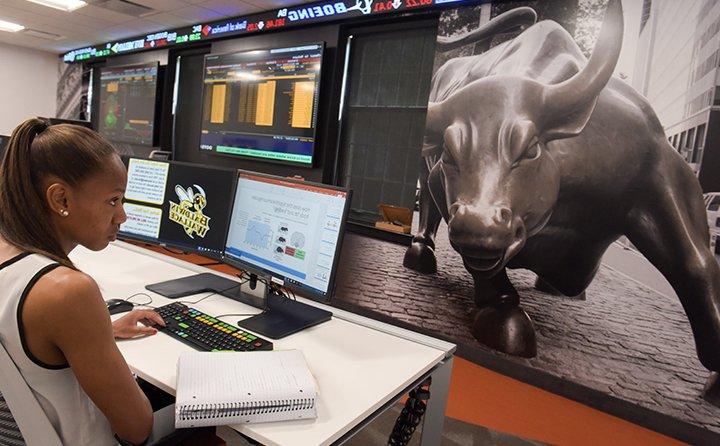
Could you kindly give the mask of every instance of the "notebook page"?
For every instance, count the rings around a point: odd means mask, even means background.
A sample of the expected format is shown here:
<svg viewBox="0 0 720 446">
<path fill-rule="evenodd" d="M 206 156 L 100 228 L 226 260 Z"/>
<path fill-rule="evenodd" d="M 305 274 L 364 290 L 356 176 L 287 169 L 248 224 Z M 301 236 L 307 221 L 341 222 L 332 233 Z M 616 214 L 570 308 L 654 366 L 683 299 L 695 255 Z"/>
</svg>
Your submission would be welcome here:
<svg viewBox="0 0 720 446">
<path fill-rule="evenodd" d="M 179 411 L 185 406 L 199 406 L 225 404 L 235 406 L 242 403 L 246 407 L 256 405 L 273 405 L 275 415 L 265 416 L 258 414 L 250 419 L 237 420 L 225 418 L 226 422 L 270 421 L 278 418 L 277 414 L 290 409 L 292 400 L 307 399 L 314 399 L 316 395 L 316 385 L 301 352 L 296 349 L 286 351 L 252 352 L 194 352 L 182 355 L 178 362 L 178 374 L 176 407 Z M 306 413 L 302 417 L 312 416 Z"/>
</svg>

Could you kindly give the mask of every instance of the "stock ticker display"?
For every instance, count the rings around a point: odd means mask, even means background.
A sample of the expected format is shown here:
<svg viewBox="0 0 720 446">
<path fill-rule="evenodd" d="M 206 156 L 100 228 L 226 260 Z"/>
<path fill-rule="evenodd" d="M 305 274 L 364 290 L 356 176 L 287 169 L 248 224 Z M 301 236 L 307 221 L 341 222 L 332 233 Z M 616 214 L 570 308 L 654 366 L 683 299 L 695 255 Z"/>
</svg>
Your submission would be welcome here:
<svg viewBox="0 0 720 446">
<path fill-rule="evenodd" d="M 459 3 L 465 0 L 345 0 L 343 1 L 324 1 L 285 8 L 239 17 L 158 32 L 121 41 L 113 41 L 98 45 L 75 49 L 63 55 L 64 62 L 72 63 L 146 50 L 230 36 L 277 30 L 301 25 L 392 13 L 411 11 Z"/>
<path fill-rule="evenodd" d="M 200 149 L 218 154 L 240 156 L 308 165 L 312 163 L 314 146 L 323 44 L 314 44 L 296 47 L 205 56 L 204 87 Z"/>
</svg>

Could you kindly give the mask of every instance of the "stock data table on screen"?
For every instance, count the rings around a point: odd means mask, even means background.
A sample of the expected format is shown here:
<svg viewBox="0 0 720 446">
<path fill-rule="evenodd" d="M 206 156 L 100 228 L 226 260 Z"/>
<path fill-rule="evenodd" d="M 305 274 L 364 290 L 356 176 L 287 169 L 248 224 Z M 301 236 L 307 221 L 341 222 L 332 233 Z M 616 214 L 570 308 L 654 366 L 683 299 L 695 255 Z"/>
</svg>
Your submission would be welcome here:
<svg viewBox="0 0 720 446">
<path fill-rule="evenodd" d="M 320 87 L 320 78 L 324 45 L 318 43 L 285 48 L 276 48 L 205 56 L 202 119 L 200 150 L 215 154 L 264 159 L 270 161 L 308 165 L 312 164 L 314 149 Z"/>
</svg>

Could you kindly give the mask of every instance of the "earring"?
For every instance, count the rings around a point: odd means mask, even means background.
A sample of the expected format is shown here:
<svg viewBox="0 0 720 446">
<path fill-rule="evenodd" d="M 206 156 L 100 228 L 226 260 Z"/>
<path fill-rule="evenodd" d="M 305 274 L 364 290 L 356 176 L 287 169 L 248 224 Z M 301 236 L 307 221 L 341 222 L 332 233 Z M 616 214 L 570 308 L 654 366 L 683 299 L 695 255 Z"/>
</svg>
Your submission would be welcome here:
<svg viewBox="0 0 720 446">
<path fill-rule="evenodd" d="M 66 210 L 64 209 L 60 211 L 60 213 L 63 217 L 67 217 L 69 214 L 70 213 Z"/>
</svg>

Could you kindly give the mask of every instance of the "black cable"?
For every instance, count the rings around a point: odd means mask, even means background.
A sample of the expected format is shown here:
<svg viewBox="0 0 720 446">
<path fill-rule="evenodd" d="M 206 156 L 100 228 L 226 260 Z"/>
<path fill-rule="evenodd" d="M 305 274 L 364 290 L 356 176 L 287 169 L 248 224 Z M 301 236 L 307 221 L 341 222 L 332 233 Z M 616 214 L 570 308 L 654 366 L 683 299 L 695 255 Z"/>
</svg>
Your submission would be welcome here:
<svg viewBox="0 0 720 446">
<path fill-rule="evenodd" d="M 209 293 L 201 298 L 195 301 L 184 301 L 180 300 L 175 302 L 187 305 L 193 305 L 198 303 L 202 301 L 219 293 L 218 291 L 214 291 Z M 222 292 L 226 291 L 228 290 L 222 290 L 224 291 Z"/>
<path fill-rule="evenodd" d="M 126 298 L 121 300 L 131 303 L 135 306 L 140 306 L 156 309 L 159 307 L 152 306 L 153 300 L 152 296 L 146 293 L 142 292 L 138 292 Z M 243 284 L 247 282 L 240 282 L 237 284 L 222 290 L 218 291 L 211 292 L 199 299 L 195 301 L 175 301 L 178 303 L 193 305 L 198 303 L 208 298 L 213 296 L 233 289 L 243 285 Z M 147 296 L 150 300 L 145 303 L 137 303 L 129 300 L 136 296 Z"/>
<path fill-rule="evenodd" d="M 136 306 L 148 307 L 154 310 L 159 308 L 151 305 L 153 302 L 153 298 L 148 293 L 140 292 L 121 300 L 128 302 Z M 178 303 L 189 305 L 193 305 L 217 294 L 220 295 L 225 292 L 240 287 L 249 281 L 249 279 L 247 279 L 223 290 L 211 292 L 199 299 L 193 302 L 187 301 L 175 301 Z M 266 313 L 266 309 L 264 309 L 258 313 L 232 313 L 213 316 L 214 318 L 229 317 L 255 316 Z M 150 300 L 146 303 L 136 303 L 129 300 L 136 296 L 147 296 Z M 268 285 L 266 281 L 262 281 L 267 285 Z M 239 274 L 238 276 L 242 278 Z"/>
<path fill-rule="evenodd" d="M 406 401 L 405 405 L 397 419 L 392 432 L 388 440 L 388 446 L 406 446 L 410 441 L 415 430 L 419 424 L 426 410 L 427 406 L 426 402 L 430 396 L 431 377 L 429 377 L 409 392 L 409 397 Z"/>
<path fill-rule="evenodd" d="M 270 290 L 280 294 L 284 297 L 288 297 L 283 293 L 279 292 L 280 286 L 269 280 L 265 278 L 248 272 L 244 270 L 240 270 L 240 273 L 235 275 L 240 278 L 245 279 L 245 283 L 252 282 L 253 280 L 259 282 L 263 284 Z"/>
<path fill-rule="evenodd" d="M 266 313 L 266 309 L 262 311 L 257 313 L 234 313 L 224 314 L 213 316 L 214 318 L 218 319 L 222 317 L 228 317 L 249 316 L 255 316 L 260 315 Z"/>
<path fill-rule="evenodd" d="M 146 293 L 142 292 L 138 292 L 124 299 L 120 299 L 122 300 L 129 303 L 133 304 L 133 306 L 137 306 L 146 307 L 154 309 L 158 308 L 149 304 L 153 304 L 153 300 L 152 296 L 151 296 Z M 144 296 L 150 298 L 149 302 L 145 303 L 136 303 L 129 300 L 136 296 Z"/>
<path fill-rule="evenodd" d="M 212 262 L 208 263 L 197 263 L 194 265 L 201 266 L 207 266 L 220 265 L 223 263 L 221 262 Z"/>
<path fill-rule="evenodd" d="M 252 274 L 244 270 L 239 270 L 239 273 L 236 274 L 236 276 L 247 281 L 251 280 Z M 261 282 L 265 283 L 264 279 L 258 276 L 257 280 L 261 281 Z"/>
</svg>

